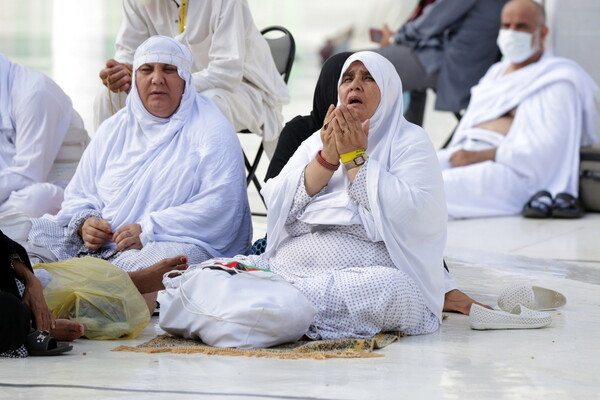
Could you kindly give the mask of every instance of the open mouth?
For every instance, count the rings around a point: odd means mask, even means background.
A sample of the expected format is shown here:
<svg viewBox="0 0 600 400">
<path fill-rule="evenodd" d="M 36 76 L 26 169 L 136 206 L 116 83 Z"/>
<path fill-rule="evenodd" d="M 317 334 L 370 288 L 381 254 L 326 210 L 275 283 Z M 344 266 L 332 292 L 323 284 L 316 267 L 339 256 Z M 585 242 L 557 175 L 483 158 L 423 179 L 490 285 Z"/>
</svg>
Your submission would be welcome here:
<svg viewBox="0 0 600 400">
<path fill-rule="evenodd" d="M 353 98 L 352 100 L 351 98 L 348 104 L 350 105 L 353 104 L 360 104 L 364 103 L 359 99 L 357 98 Z"/>
</svg>

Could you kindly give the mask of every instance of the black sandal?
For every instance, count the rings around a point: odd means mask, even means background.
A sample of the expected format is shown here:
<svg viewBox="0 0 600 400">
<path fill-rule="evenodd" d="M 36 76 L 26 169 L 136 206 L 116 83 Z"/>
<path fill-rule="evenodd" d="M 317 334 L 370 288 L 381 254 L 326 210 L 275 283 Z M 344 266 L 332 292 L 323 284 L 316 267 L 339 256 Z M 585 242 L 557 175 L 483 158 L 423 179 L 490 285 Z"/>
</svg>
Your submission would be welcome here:
<svg viewBox="0 0 600 400">
<path fill-rule="evenodd" d="M 522 215 L 527 218 L 548 218 L 552 215 L 554 204 L 551 194 L 547 190 L 542 190 L 533 195 L 529 201 L 525 205 L 522 212 Z"/>
<path fill-rule="evenodd" d="M 552 212 L 552 216 L 555 218 L 581 218 L 585 213 L 584 209 L 578 199 L 571 195 L 567 193 L 560 193 L 555 196 Z"/>
<path fill-rule="evenodd" d="M 72 350 L 73 346 L 65 343 L 59 342 L 46 331 L 34 331 L 26 336 L 25 343 L 29 355 L 34 356 L 51 356 L 61 354 Z"/>
</svg>

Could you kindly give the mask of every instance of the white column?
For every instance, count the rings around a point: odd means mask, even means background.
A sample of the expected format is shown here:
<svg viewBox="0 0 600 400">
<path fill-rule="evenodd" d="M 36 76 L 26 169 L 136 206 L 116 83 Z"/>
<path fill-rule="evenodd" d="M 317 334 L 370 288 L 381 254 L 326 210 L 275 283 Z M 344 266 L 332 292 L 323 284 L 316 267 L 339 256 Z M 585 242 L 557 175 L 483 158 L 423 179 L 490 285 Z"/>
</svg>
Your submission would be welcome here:
<svg viewBox="0 0 600 400">
<path fill-rule="evenodd" d="M 105 47 L 105 35 L 107 2 L 103 0 L 53 0 L 52 18 L 53 24 L 52 30 L 53 78 L 70 97 L 74 107 L 82 117 L 88 133 L 92 136 L 93 116 L 92 112 L 94 96 L 100 81 L 98 75 L 106 60 Z"/>
</svg>

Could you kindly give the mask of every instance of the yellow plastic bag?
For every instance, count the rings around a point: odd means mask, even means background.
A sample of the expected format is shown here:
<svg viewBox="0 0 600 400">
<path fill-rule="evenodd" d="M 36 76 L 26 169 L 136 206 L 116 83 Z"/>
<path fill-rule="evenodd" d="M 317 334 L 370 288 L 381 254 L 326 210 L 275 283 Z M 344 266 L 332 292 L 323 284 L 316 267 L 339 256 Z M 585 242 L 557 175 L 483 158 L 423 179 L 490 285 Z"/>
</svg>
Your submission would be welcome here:
<svg viewBox="0 0 600 400">
<path fill-rule="evenodd" d="M 85 337 L 97 340 L 126 339 L 134 339 L 150 321 L 150 314 L 144 299 L 126 273 L 107 261 L 91 257 L 69 259 L 53 263 L 35 265 L 34 268 L 42 268 L 46 270 L 52 275 L 53 279 L 44 290 L 44 297 L 55 318 L 64 318 L 81 322 L 85 328 Z"/>
</svg>

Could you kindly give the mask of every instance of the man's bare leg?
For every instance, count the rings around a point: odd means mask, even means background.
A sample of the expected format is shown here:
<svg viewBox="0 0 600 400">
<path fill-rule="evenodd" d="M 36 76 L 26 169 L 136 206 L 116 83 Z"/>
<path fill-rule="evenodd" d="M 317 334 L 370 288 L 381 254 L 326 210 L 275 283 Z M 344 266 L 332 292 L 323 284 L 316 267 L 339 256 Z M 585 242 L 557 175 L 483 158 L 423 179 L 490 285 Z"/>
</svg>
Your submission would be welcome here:
<svg viewBox="0 0 600 400">
<path fill-rule="evenodd" d="M 154 292 L 142 294 L 143 297 L 149 310 L 151 316 L 152 316 L 156 308 L 157 302 L 157 296 L 158 292 L 156 291 Z"/>
<path fill-rule="evenodd" d="M 446 293 L 444 302 L 443 311 L 446 312 L 455 312 L 464 314 L 469 316 L 470 309 L 472 304 L 474 303 L 489 309 L 492 309 L 492 307 L 482 304 L 476 301 L 464 293 L 457 289 L 455 289 Z"/>
<path fill-rule="evenodd" d="M 165 259 L 159 262 L 141 270 L 128 273 L 134 284 L 141 294 L 152 293 L 165 288 L 162 282 L 163 274 L 176 270 L 184 270 L 188 268 L 186 256 L 181 255 L 174 257 Z"/>
</svg>

